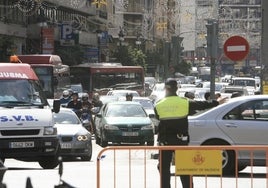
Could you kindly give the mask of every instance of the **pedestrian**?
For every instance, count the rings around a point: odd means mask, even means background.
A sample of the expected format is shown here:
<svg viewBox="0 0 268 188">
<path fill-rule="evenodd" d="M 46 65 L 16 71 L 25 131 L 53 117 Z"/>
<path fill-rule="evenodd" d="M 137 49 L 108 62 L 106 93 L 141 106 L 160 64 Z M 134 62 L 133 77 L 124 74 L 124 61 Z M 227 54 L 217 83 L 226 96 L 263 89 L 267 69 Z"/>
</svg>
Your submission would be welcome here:
<svg viewBox="0 0 268 188">
<path fill-rule="evenodd" d="M 221 93 L 217 93 L 216 92 L 215 97 L 216 100 L 221 98 Z"/>
<path fill-rule="evenodd" d="M 92 99 L 92 103 L 93 107 L 97 107 L 101 108 L 103 104 L 103 103 L 100 99 L 100 97 L 98 93 L 94 93 Z"/>
<path fill-rule="evenodd" d="M 72 99 L 69 103 L 68 101 L 67 108 L 71 108 L 77 115 L 79 118 L 80 118 L 82 106 L 82 103 L 79 99 L 78 93 L 77 92 L 73 92 L 72 95 Z"/>
<path fill-rule="evenodd" d="M 165 83 L 165 88 L 166 96 L 156 104 L 155 109 L 155 113 L 158 120 L 159 118 L 158 144 L 162 146 L 167 145 L 175 145 L 173 146 L 182 145 L 188 145 L 189 141 L 188 122 L 188 115 L 190 110 L 202 110 L 216 106 L 221 103 L 223 103 L 223 98 L 221 102 L 216 100 L 204 101 L 197 101 L 184 98 L 177 96 L 176 92 L 177 90 L 177 81 L 174 79 L 168 79 Z M 161 181 L 161 188 L 170 188 L 170 178 L 171 176 L 170 171 L 170 167 L 174 150 L 159 150 L 159 161 L 158 168 L 160 173 Z M 183 188 L 193 188 L 193 181 L 192 176 L 186 175 L 182 175 L 180 176 Z"/>
<path fill-rule="evenodd" d="M 206 92 L 204 95 L 205 100 L 210 100 L 211 99 L 210 94 L 210 92 Z"/>
<path fill-rule="evenodd" d="M 191 99 L 194 99 L 195 98 L 195 94 L 192 92 L 186 91 L 184 95 L 184 97 Z"/>
<path fill-rule="evenodd" d="M 126 96 L 126 101 L 132 101 L 133 97 L 133 94 L 131 93 L 127 93 Z"/>
<path fill-rule="evenodd" d="M 30 91 L 28 89 L 28 84 L 24 81 L 17 81 L 7 84 L 5 87 L 4 86 L 2 92 L 3 90 L 6 94 L 6 100 L 8 99 L 12 101 L 28 102 L 30 102 L 30 97 L 31 95 L 28 93 L 26 92 Z M 32 101 L 33 99 L 33 98 L 31 99 Z"/>
</svg>

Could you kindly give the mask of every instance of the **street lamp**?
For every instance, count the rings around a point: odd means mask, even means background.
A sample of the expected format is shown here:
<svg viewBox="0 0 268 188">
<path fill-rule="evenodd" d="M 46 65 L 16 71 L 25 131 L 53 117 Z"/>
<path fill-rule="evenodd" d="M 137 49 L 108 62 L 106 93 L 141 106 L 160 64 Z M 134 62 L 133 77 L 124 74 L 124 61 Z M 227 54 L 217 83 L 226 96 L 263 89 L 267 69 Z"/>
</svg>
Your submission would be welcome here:
<svg viewBox="0 0 268 188">
<path fill-rule="evenodd" d="M 97 31 L 98 43 L 98 62 L 100 63 L 102 61 L 101 56 L 101 46 L 102 32 L 103 31 L 99 30 Z"/>
<path fill-rule="evenodd" d="M 43 32 L 44 32 L 43 29 L 48 27 L 48 25 L 45 18 L 43 18 L 39 21 L 41 22 L 38 22 L 38 25 L 40 29 L 40 54 L 43 54 L 44 37 Z"/>
<path fill-rule="evenodd" d="M 118 52 L 118 59 L 120 62 L 121 63 L 122 63 L 124 58 L 124 53 L 122 52 L 124 52 L 122 48 L 122 44 L 125 39 L 124 40 L 124 36 L 125 36 L 122 28 L 121 26 L 118 34 L 119 43 Z"/>
<path fill-rule="evenodd" d="M 120 30 L 118 34 L 119 38 L 119 42 L 121 48 L 122 45 L 123 40 L 124 42 L 124 34 L 122 29 L 120 26 Z"/>
<path fill-rule="evenodd" d="M 135 42 L 135 43 L 138 47 L 139 50 L 140 48 L 140 46 L 142 42 L 141 40 L 141 36 L 142 35 L 138 34 L 137 39 Z"/>
</svg>

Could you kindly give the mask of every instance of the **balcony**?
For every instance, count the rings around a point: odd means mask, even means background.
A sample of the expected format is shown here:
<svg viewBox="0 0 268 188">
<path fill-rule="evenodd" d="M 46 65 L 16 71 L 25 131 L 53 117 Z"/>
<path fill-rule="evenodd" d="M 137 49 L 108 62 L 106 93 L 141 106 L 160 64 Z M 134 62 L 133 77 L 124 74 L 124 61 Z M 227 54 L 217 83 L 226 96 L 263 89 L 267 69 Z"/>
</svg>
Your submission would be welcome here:
<svg viewBox="0 0 268 188">
<path fill-rule="evenodd" d="M 75 1 L 71 0 L 60 1 L 58 0 L 47 0 L 47 2 L 49 2 L 53 4 L 59 5 L 59 6 L 71 9 L 84 13 L 88 15 L 96 15 L 96 8 L 95 6 L 91 6 L 87 4 L 86 1 L 84 1 L 85 3 L 77 4 L 73 2 Z"/>
</svg>

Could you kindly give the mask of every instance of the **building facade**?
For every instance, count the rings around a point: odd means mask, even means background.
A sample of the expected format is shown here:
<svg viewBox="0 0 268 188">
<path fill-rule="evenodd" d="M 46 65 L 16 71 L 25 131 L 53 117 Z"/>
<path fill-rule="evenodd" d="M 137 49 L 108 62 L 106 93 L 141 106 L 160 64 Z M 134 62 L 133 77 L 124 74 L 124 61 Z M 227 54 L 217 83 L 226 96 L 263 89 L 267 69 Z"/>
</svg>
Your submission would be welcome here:
<svg viewBox="0 0 268 188">
<path fill-rule="evenodd" d="M 55 48 L 67 46 L 73 46 L 76 44 L 83 46 L 86 51 L 91 49 L 89 48 L 98 48 L 98 33 L 95 31 L 106 30 L 107 15 L 106 4 L 99 4 L 99 1 L 82 0 L 78 1 L 70 0 L 30 0 L 26 1 L 22 0 L 16 1 L 0 0 L 0 34 L 1 38 L 10 37 L 14 43 L 5 55 L 16 54 L 55 53 Z M 97 50 L 95 54 L 84 58 L 93 59 L 98 62 L 99 54 Z"/>
<path fill-rule="evenodd" d="M 261 32 L 261 0 L 190 0 L 186 1 L 182 0 L 26 0 L 0 0 L 0 39 L 11 38 L 14 42 L 1 57 L 13 54 L 46 53 L 52 53 L 61 48 L 65 49 L 77 45 L 81 46 L 85 53 L 84 61 L 91 62 L 114 61 L 113 54 L 121 46 L 134 46 L 142 49 L 144 53 L 151 55 L 147 63 L 150 71 L 160 74 L 170 71 L 170 67 L 179 64 L 182 59 L 191 62 L 194 67 L 209 63 L 207 52 L 207 24 L 209 19 L 215 19 L 218 23 L 218 45 L 217 74 L 234 74 L 238 73 L 251 74 L 255 68 L 261 65 L 260 58 Z M 226 58 L 222 50 L 224 43 L 230 36 L 239 35 L 245 37 L 250 43 L 250 52 L 246 59 L 240 62 L 233 62 Z M 158 57 L 154 54 L 162 54 L 162 62 L 157 62 Z"/>
<path fill-rule="evenodd" d="M 262 20 L 262 13 L 261 0 L 219 0 L 219 11 L 218 15 L 219 25 L 219 45 L 220 53 L 219 62 L 221 66 L 223 74 L 230 74 L 230 73 L 238 75 L 247 75 L 258 76 L 254 74 L 259 73 L 259 68 L 262 64 L 261 59 L 261 42 Z M 244 37 L 248 41 L 250 48 L 249 53 L 246 59 L 242 61 L 238 62 L 233 62 L 229 60 L 224 56 L 223 51 L 223 45 L 226 39 L 230 37 L 237 35 Z"/>
</svg>

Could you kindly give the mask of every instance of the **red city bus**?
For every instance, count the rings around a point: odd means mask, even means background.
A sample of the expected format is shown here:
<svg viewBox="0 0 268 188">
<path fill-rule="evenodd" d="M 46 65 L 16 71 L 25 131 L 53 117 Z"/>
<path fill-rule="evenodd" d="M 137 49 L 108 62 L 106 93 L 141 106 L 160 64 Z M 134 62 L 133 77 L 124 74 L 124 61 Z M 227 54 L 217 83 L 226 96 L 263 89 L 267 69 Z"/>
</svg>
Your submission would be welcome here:
<svg viewBox="0 0 268 188">
<path fill-rule="evenodd" d="M 101 95 L 105 95 L 110 90 L 121 89 L 125 89 L 134 90 L 138 91 L 141 96 L 144 96 L 144 71 L 143 67 L 139 66 L 123 66 L 119 63 L 87 63 L 71 66 L 70 65 L 71 84 L 81 84 L 84 91 L 88 92 L 91 97 L 95 91 Z"/>
<path fill-rule="evenodd" d="M 63 89 L 70 84 L 70 70 L 68 65 L 64 65 L 62 62 L 61 58 L 57 55 L 45 54 L 33 54 L 29 55 L 17 55 L 18 58 L 20 62 L 30 64 L 33 69 L 37 75 L 39 79 L 43 85 L 43 88 L 47 98 L 59 98 L 62 94 Z"/>
</svg>

